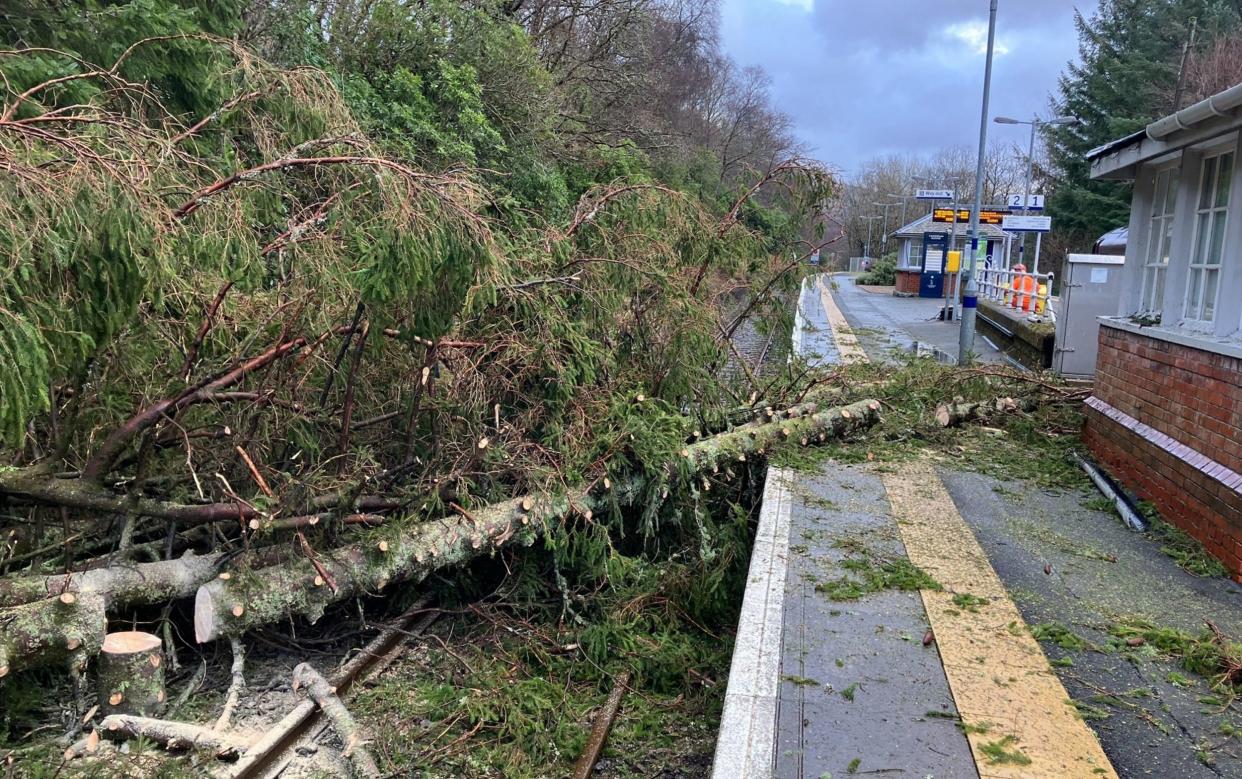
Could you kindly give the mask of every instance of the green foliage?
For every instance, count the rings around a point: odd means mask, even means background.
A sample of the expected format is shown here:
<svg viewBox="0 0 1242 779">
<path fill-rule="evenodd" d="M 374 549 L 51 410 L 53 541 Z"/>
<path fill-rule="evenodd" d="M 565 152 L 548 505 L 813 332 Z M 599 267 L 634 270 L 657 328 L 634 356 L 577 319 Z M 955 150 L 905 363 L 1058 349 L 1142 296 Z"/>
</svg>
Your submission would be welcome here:
<svg viewBox="0 0 1242 779">
<path fill-rule="evenodd" d="M 1155 652 L 1177 661 L 1183 669 L 1216 682 L 1228 681 L 1230 685 L 1237 684 L 1234 675 L 1242 660 L 1242 643 L 1218 636 L 1206 629 L 1197 635 L 1178 629 L 1159 626 L 1145 619 L 1129 618 L 1108 627 L 1113 640 L 1113 649 L 1117 651 Z"/>
<path fill-rule="evenodd" d="M 1052 643 L 1067 651 L 1083 651 L 1093 648 L 1092 644 L 1079 636 L 1061 623 L 1052 622 L 1035 625 L 1031 627 L 1031 634 L 1037 640 Z"/>
<path fill-rule="evenodd" d="M 1201 43 L 1233 33 L 1240 27 L 1237 7 L 1215 0 L 1105 0 L 1090 18 L 1078 14 L 1079 60 L 1069 65 L 1060 80 L 1059 93 L 1054 100 L 1054 113 L 1075 117 L 1077 124 L 1043 128 L 1056 184 L 1047 209 L 1061 229 L 1068 231 L 1077 246 L 1087 247 L 1105 232 L 1128 222 L 1131 185 L 1090 179 L 1086 153 L 1093 148 L 1136 131 L 1173 110 L 1171 99 L 1177 79 L 1182 50 L 1190 32 L 1191 18 L 1198 18 L 1198 38 Z"/>
<path fill-rule="evenodd" d="M 1205 577 L 1229 577 L 1229 571 L 1219 560 L 1211 555 L 1200 542 L 1189 535 L 1184 531 L 1164 521 L 1153 504 L 1141 501 L 1139 508 L 1148 523 L 1148 535 L 1160 544 L 1161 551 L 1170 557 L 1182 568 L 1193 575 Z"/>
<path fill-rule="evenodd" d="M 984 755 L 989 763 L 995 765 L 1009 764 L 1014 765 L 1030 765 L 1031 759 L 1014 746 L 1016 739 L 1011 735 L 1007 735 L 1001 739 L 993 742 L 982 743 L 979 747 L 980 752 Z"/>
<path fill-rule="evenodd" d="M 870 270 L 857 277 L 856 283 L 863 285 L 891 286 L 895 284 L 896 278 L 895 271 L 897 263 L 896 254 L 891 253 L 875 260 Z"/>
<path fill-rule="evenodd" d="M 345 83 L 346 99 L 359 116 L 361 123 L 388 149 L 403 156 L 425 159 L 431 165 L 442 166 L 458 164 L 477 165 L 480 161 L 497 159 L 504 151 L 504 141 L 487 116 L 476 71 L 469 65 L 456 66 L 449 62 L 439 61 L 433 72 L 423 76 L 401 66 L 391 73 L 377 73 L 368 80 L 357 74 Z"/>
<path fill-rule="evenodd" d="M 868 594 L 885 590 L 931 590 L 938 591 L 942 589 L 941 585 L 928 574 L 905 558 L 880 558 L 865 549 L 859 554 L 843 561 L 839 564 L 850 573 L 830 581 L 818 583 L 814 588 L 834 601 L 856 600 Z"/>
</svg>

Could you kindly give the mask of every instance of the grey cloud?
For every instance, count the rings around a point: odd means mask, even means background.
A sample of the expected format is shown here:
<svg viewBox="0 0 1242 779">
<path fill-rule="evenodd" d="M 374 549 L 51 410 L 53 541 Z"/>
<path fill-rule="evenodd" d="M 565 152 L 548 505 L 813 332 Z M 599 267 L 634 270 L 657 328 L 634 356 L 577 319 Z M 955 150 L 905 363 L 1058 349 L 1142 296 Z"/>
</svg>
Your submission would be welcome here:
<svg viewBox="0 0 1242 779">
<path fill-rule="evenodd" d="M 976 144 L 984 59 L 947 31 L 954 25 L 986 26 L 987 0 L 879 0 L 859 2 L 816 0 L 811 11 L 774 0 L 725 0 L 723 38 L 727 50 L 739 63 L 761 65 L 771 74 L 776 103 L 794 118 L 798 134 L 819 158 L 849 172 L 869 157 L 897 153 L 926 153 L 948 146 Z M 997 41 L 1008 50 L 995 59 L 991 113 L 1024 116 L 1045 111 L 1059 73 L 1076 54 L 1077 40 L 1073 22 L 1075 5 L 1090 14 L 1095 0 L 1000 0 Z M 1017 128 L 992 126 L 988 130 L 991 139 L 1020 142 L 1025 138 Z"/>
</svg>

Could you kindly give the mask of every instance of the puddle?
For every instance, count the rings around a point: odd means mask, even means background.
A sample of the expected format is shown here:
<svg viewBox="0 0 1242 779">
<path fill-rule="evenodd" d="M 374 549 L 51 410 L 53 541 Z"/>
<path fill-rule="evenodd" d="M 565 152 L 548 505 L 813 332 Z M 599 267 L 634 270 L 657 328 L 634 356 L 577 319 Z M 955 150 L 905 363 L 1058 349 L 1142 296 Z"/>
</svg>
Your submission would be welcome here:
<svg viewBox="0 0 1242 779">
<path fill-rule="evenodd" d="M 956 356 L 948 353 L 934 345 L 918 341 L 914 341 L 908 348 L 909 352 L 920 358 L 928 357 L 945 364 L 956 364 L 957 360 Z"/>
</svg>

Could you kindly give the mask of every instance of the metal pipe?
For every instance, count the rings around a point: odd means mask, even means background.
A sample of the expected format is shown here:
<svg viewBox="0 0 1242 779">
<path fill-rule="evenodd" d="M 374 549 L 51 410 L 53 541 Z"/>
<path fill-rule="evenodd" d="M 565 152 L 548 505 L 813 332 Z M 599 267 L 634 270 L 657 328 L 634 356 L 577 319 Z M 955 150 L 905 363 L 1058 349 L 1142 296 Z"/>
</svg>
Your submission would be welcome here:
<svg viewBox="0 0 1242 779">
<path fill-rule="evenodd" d="M 1039 121 L 1037 117 L 1030 122 L 1031 130 L 1028 151 L 1028 162 L 1022 206 L 1022 212 L 1024 215 L 1029 213 L 1029 207 L 1031 184 L 1033 173 L 1033 150 Z M 1022 261 L 1026 240 L 1026 232 L 1021 233 L 1021 242 L 1019 252 L 1020 261 Z"/>
<path fill-rule="evenodd" d="M 1104 496 L 1112 500 L 1118 512 L 1128 527 L 1137 532 L 1146 532 L 1148 528 L 1146 521 L 1133 505 L 1124 491 L 1120 490 L 1110 477 L 1092 463 L 1075 452 L 1071 452 L 1071 457 L 1087 474 Z"/>
</svg>

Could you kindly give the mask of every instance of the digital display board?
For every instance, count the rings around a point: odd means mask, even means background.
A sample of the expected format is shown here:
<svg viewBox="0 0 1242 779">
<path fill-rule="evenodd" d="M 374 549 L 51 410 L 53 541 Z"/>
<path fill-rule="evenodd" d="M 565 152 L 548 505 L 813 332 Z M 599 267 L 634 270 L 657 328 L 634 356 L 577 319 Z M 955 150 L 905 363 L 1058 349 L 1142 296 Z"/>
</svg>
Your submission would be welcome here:
<svg viewBox="0 0 1242 779">
<path fill-rule="evenodd" d="M 1009 212 L 993 210 L 980 210 L 979 224 L 990 224 L 1000 226 Z M 950 223 L 954 221 L 954 211 L 950 208 L 938 208 L 933 211 L 933 222 L 944 223 Z M 959 209 L 957 213 L 957 223 L 962 224 L 969 223 L 972 212 L 968 209 Z"/>
</svg>

